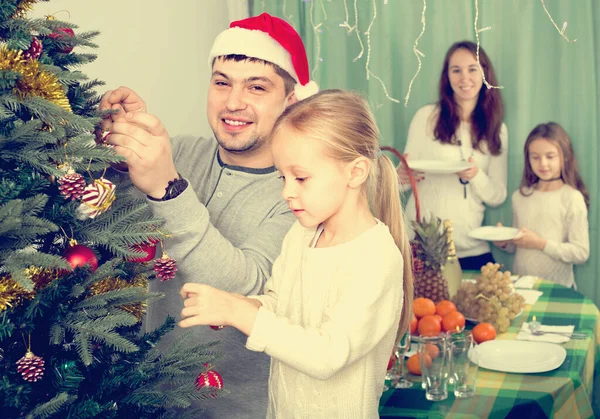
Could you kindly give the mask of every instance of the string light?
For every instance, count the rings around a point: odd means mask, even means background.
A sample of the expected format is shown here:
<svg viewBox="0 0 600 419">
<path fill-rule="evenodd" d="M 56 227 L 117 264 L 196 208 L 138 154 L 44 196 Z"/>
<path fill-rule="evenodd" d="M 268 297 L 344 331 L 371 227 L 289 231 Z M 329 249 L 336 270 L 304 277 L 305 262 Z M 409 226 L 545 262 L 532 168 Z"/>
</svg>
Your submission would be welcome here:
<svg viewBox="0 0 600 419">
<path fill-rule="evenodd" d="M 314 75 L 319 66 L 321 60 L 320 53 L 321 49 L 319 33 L 321 31 L 319 30 L 322 25 L 322 22 L 315 26 L 313 13 L 314 11 L 314 1 L 312 1 L 310 7 L 309 13 L 310 23 L 313 29 L 316 45 L 316 56 L 317 58 L 316 63 L 311 73 L 312 79 L 314 79 Z"/>
<path fill-rule="evenodd" d="M 384 82 L 376 75 L 370 70 L 369 66 L 370 62 L 371 50 L 371 41 L 370 43 L 371 35 L 371 29 L 377 16 L 376 0 L 373 0 L 373 16 L 371 21 L 365 34 L 367 39 L 367 56 L 365 68 L 366 72 L 366 77 L 368 81 L 372 75 L 380 83 L 388 100 L 392 101 L 396 103 L 401 103 L 396 99 L 391 97 L 388 92 Z"/>
<path fill-rule="evenodd" d="M 347 0 L 343 0 L 343 2 L 345 13 L 345 19 L 343 23 L 338 26 L 345 28 L 346 28 L 347 34 L 350 34 L 355 28 L 354 26 L 350 26 L 348 21 L 349 19 L 349 12 L 347 4 Z"/>
<path fill-rule="evenodd" d="M 287 5 L 287 0 L 284 0 L 283 3 L 283 7 L 282 11 L 283 15 L 288 22 L 289 23 L 294 27 L 294 26 L 291 21 L 293 17 L 293 14 L 287 15 L 286 9 Z"/>
<path fill-rule="evenodd" d="M 353 62 L 355 62 L 362 57 L 362 56 L 364 52 L 364 46 L 358 30 L 358 13 L 357 0 L 354 0 L 354 13 L 355 15 L 354 30 L 357 36 L 361 49 L 360 53 L 353 59 Z"/>
<path fill-rule="evenodd" d="M 545 4 L 544 0 L 540 0 L 545 11 L 550 20 L 556 29 L 559 33 L 567 42 L 572 43 L 576 42 L 577 40 L 578 39 L 570 40 L 564 33 L 567 27 L 567 23 L 566 20 L 563 24 L 562 29 L 559 29 L 559 28 L 549 12 Z"/>
<path fill-rule="evenodd" d="M 479 33 L 491 29 L 489 26 L 484 28 L 478 29 L 478 15 L 479 13 L 478 0 L 475 0 L 475 12 L 474 27 L 476 38 L 477 44 L 476 55 L 477 61 L 480 71 L 482 75 L 483 82 L 489 90 L 490 89 L 495 88 L 499 89 L 503 89 L 503 86 L 493 86 L 489 84 L 485 77 L 485 74 L 480 62 L 480 44 Z"/>
<path fill-rule="evenodd" d="M 426 0 L 423 0 L 423 7 L 421 17 L 422 29 L 420 33 L 416 39 L 413 45 L 413 51 L 418 61 L 418 67 L 416 72 L 410 81 L 407 94 L 405 98 L 405 106 L 406 108 L 410 97 L 413 83 L 417 76 L 420 72 L 422 65 L 421 57 L 426 57 L 421 51 L 417 49 L 418 43 L 420 39 L 423 35 L 425 31 L 426 25 L 426 20 L 425 16 L 427 5 Z"/>
</svg>

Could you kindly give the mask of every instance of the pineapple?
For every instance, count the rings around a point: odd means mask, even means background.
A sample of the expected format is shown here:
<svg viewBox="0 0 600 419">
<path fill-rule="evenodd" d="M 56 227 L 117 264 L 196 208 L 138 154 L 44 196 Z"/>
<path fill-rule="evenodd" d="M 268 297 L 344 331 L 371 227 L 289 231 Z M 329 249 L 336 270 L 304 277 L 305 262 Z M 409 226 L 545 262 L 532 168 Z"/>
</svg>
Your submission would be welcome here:
<svg viewBox="0 0 600 419">
<path fill-rule="evenodd" d="M 442 227 L 442 222 L 440 218 L 432 216 L 429 220 L 422 219 L 420 222 L 412 222 L 412 226 L 415 233 L 411 246 L 413 254 L 414 298 L 422 297 L 429 298 L 436 303 L 442 300 L 449 298 L 448 285 L 446 280 L 442 272 L 442 268 L 447 260 L 449 248 L 449 243 L 448 236 L 449 232 L 447 227 Z"/>
</svg>

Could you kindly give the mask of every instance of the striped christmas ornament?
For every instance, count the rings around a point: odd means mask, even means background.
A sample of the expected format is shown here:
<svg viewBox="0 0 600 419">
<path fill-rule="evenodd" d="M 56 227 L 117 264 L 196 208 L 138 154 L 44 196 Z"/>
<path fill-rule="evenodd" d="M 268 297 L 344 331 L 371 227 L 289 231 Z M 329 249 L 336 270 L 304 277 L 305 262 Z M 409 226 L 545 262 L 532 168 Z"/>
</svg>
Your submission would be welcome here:
<svg viewBox="0 0 600 419">
<path fill-rule="evenodd" d="M 223 388 L 223 383 L 222 376 L 217 372 L 211 369 L 212 367 L 209 365 L 205 364 L 205 367 L 209 368 L 208 370 L 202 373 L 198 374 L 195 381 L 196 386 L 198 390 L 205 387 L 214 388 L 220 390 Z M 211 393 L 210 396 L 214 398 L 216 397 L 216 393 Z"/>
<path fill-rule="evenodd" d="M 109 209 L 115 199 L 115 185 L 105 178 L 95 179 L 92 184 L 88 185 L 84 190 L 81 199 L 82 203 L 78 208 L 78 215 L 80 219 L 94 218 L 98 215 L 103 213 Z"/>
</svg>

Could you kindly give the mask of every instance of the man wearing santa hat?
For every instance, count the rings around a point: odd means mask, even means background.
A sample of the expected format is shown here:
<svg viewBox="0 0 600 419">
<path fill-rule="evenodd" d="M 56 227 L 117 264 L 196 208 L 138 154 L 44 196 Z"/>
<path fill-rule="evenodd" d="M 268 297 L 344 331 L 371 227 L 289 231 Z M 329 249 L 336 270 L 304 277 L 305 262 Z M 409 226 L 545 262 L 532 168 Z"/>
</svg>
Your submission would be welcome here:
<svg viewBox="0 0 600 419">
<path fill-rule="evenodd" d="M 166 220 L 165 228 L 172 236 L 164 240 L 169 256 L 176 260 L 179 269 L 175 278 L 168 282 L 152 281 L 151 290 L 165 293 L 167 297 L 149 306 L 146 322 L 151 329 L 161 325 L 168 314 L 178 319 L 183 306 L 179 291 L 185 282 L 205 283 L 224 290 L 245 295 L 260 293 L 271 272 L 272 265 L 280 251 L 283 238 L 295 219 L 281 196 L 282 184 L 273 163 L 268 138 L 276 120 L 286 107 L 318 91 L 316 84 L 309 80 L 309 67 L 303 42 L 297 32 L 285 21 L 264 13 L 259 16 L 232 22 L 229 28 L 217 36 L 209 56 L 212 75 L 208 92 L 207 114 L 215 139 L 180 137 L 171 139 L 160 120 L 146 112 L 146 105 L 134 91 L 124 87 L 105 93 L 99 108 L 119 111 L 103 122 L 104 128 L 111 130 L 105 141 L 115 146 L 116 152 L 126 158 L 129 174 L 136 188 L 147 195 L 152 212 Z M 231 392 L 224 397 L 200 403 L 204 411 L 201 418 L 266 418 L 269 359 L 265 354 L 245 350 L 246 336 L 233 328 L 216 329 L 198 326 L 194 331 L 200 341 L 221 340 L 223 356 L 216 362 L 215 370 L 221 373 L 225 388 Z"/>
</svg>

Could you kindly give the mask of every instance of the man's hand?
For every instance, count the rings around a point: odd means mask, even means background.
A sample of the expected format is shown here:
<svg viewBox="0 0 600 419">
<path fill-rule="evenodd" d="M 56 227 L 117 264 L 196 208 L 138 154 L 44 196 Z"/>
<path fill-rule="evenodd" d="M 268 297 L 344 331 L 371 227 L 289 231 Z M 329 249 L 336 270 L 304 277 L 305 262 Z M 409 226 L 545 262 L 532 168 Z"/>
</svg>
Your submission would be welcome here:
<svg viewBox="0 0 600 419">
<path fill-rule="evenodd" d="M 113 122 L 125 120 L 126 113 L 138 113 L 136 112 L 146 113 L 146 104 L 134 91 L 126 87 L 122 86 L 117 89 L 107 91 L 103 96 L 98 107 L 100 111 L 113 110 L 119 111 L 117 113 L 113 114 L 109 117 L 103 119 L 102 124 L 102 128 L 105 130 L 112 130 L 112 126 Z"/>
<path fill-rule="evenodd" d="M 139 112 L 135 113 L 127 113 L 123 121 L 114 122 L 110 134 L 106 139 L 106 143 L 114 145 L 117 153 L 125 157 L 129 170 L 129 175 L 136 188 L 154 198 L 159 199 L 163 197 L 169 181 L 178 178 L 178 173 L 173 162 L 171 143 L 168 133 L 159 119 L 149 114 Z"/>
</svg>

